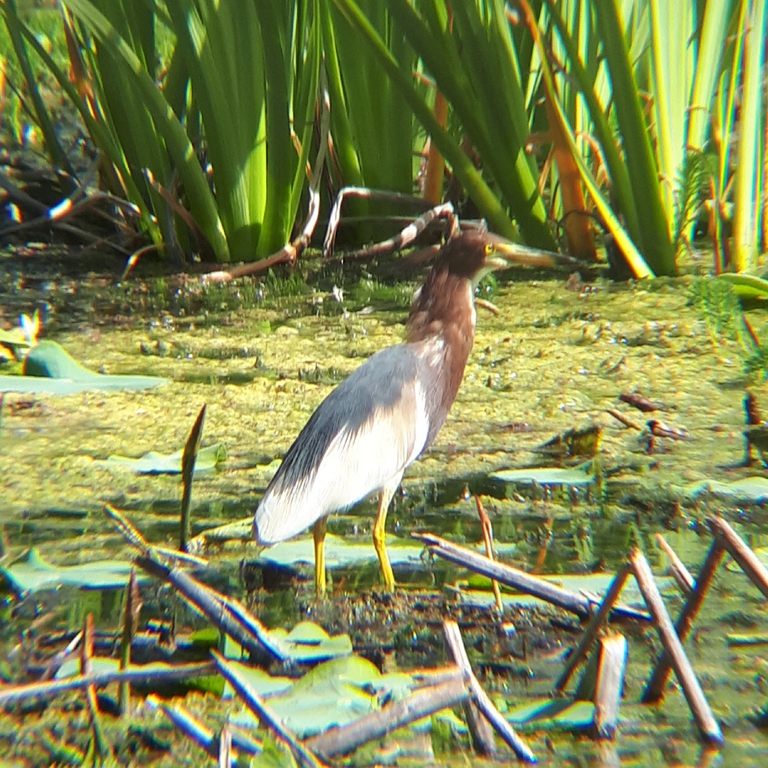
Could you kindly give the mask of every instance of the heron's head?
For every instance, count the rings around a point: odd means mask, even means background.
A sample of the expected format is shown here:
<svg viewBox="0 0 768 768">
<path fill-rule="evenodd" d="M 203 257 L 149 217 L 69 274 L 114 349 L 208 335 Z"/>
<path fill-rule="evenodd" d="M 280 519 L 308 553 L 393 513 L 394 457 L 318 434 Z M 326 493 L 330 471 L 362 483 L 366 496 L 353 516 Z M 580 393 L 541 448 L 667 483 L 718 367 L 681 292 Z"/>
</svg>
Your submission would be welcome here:
<svg viewBox="0 0 768 768">
<path fill-rule="evenodd" d="M 483 277 L 490 272 L 508 267 L 510 263 L 505 259 L 505 255 L 513 255 L 516 246 L 503 238 L 487 232 L 474 229 L 465 231 L 448 241 L 440 253 L 433 269 L 438 271 L 445 270 L 454 276 L 468 279 L 475 287 Z"/>
</svg>

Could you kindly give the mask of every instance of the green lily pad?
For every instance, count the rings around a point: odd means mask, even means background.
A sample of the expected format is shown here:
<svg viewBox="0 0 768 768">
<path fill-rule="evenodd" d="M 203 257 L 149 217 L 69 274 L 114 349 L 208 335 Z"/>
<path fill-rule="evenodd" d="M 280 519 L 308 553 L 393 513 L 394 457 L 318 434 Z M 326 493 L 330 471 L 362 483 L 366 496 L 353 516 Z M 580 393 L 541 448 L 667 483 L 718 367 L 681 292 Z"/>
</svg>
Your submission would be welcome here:
<svg viewBox="0 0 768 768">
<path fill-rule="evenodd" d="M 595 712 L 595 706 L 592 702 L 580 701 L 542 699 L 531 703 L 522 704 L 506 712 L 506 719 L 515 726 L 533 726 L 537 729 L 549 729 L 582 731 L 590 728 L 593 724 Z"/>
<path fill-rule="evenodd" d="M 45 340 L 33 348 L 26 357 L 22 376 L 0 376 L 0 392 L 43 393 L 59 395 L 74 394 L 90 390 L 113 391 L 128 389 L 133 390 L 142 390 L 168 383 L 167 379 L 150 376 L 116 375 L 105 375 L 93 372 L 79 364 L 56 342 Z"/>
<path fill-rule="evenodd" d="M 613 573 L 602 574 L 541 576 L 544 580 L 577 594 L 585 593 L 595 595 L 598 600 L 604 595 L 613 579 Z M 480 608 L 495 604 L 495 596 L 490 590 L 490 579 L 488 589 L 456 589 L 457 600 L 464 605 Z M 619 597 L 619 604 L 634 608 L 645 609 L 645 603 L 634 579 L 630 578 L 626 583 Z M 516 608 L 539 607 L 549 604 L 538 598 L 523 594 L 509 594 L 502 591 L 502 601 L 505 606 Z M 662 594 L 671 595 L 677 592 L 675 581 L 670 577 L 656 577 L 656 581 Z M 473 581 L 472 586 L 477 588 L 478 582 Z"/>
<path fill-rule="evenodd" d="M 590 461 L 573 468 L 549 467 L 530 468 L 510 470 L 504 470 L 491 474 L 491 478 L 502 482 L 528 484 L 537 483 L 541 485 L 560 485 L 575 486 L 588 485 L 595 482 L 594 463 Z"/>
<path fill-rule="evenodd" d="M 710 479 L 694 482 L 683 487 L 683 493 L 687 496 L 693 498 L 705 493 L 711 493 L 717 495 L 732 497 L 745 500 L 758 501 L 768 499 L 768 478 L 759 476 L 753 476 L 728 482 L 723 482 Z"/>
<path fill-rule="evenodd" d="M 110 467 L 124 467 L 137 474 L 180 474 L 182 461 L 183 449 L 170 454 L 162 454 L 151 451 L 138 458 L 130 458 L 117 455 L 113 455 L 98 463 Z M 217 465 L 226 459 L 226 450 L 222 443 L 201 449 L 197 455 L 195 465 L 195 474 L 213 471 Z"/>
<path fill-rule="evenodd" d="M 301 739 L 324 731 L 336 725 L 343 725 L 380 708 L 385 696 L 407 695 L 413 684 L 408 675 L 382 675 L 372 662 L 357 656 L 350 656 L 320 664 L 294 683 L 290 688 L 268 698 L 268 705 L 277 717 Z M 248 712 L 231 717 L 232 722 L 247 727 L 255 727 L 256 721 Z"/>
<path fill-rule="evenodd" d="M 312 662 L 346 656 L 352 654 L 352 643 L 348 635 L 329 636 L 323 628 L 313 622 L 305 621 L 298 624 L 289 632 L 281 627 L 270 631 L 270 635 L 273 641 L 281 646 L 293 662 Z"/>
<path fill-rule="evenodd" d="M 19 560 L 6 567 L 0 567 L 0 571 L 11 583 L 16 590 L 23 593 L 69 586 L 98 590 L 125 587 L 133 565 L 130 561 L 113 560 L 97 561 L 70 566 L 58 566 L 48 563 L 36 549 L 32 547 L 23 560 Z M 146 581 L 148 577 L 137 576 L 140 581 Z"/>
<path fill-rule="evenodd" d="M 294 684 L 295 680 L 285 677 L 273 677 L 261 668 L 254 667 L 231 659 L 228 664 L 236 671 L 237 677 L 248 683 L 261 697 L 269 697 L 283 692 L 291 688 Z M 233 696 L 233 690 L 228 683 L 225 689 L 224 697 L 229 698 Z"/>
<path fill-rule="evenodd" d="M 332 569 L 364 564 L 376 561 L 377 557 L 370 539 L 351 541 L 335 535 L 327 535 L 325 542 L 326 567 Z M 310 536 L 279 543 L 262 551 L 256 561 L 284 567 L 295 567 L 298 563 L 314 564 L 314 542 Z M 422 564 L 423 546 L 395 536 L 387 536 L 387 548 L 392 566 L 405 565 L 417 566 Z"/>
<path fill-rule="evenodd" d="M 23 347 L 29 347 L 30 343 L 23 330 L 20 326 L 9 330 L 0 329 L 0 345 L 2 345 L 10 348 Z"/>
</svg>

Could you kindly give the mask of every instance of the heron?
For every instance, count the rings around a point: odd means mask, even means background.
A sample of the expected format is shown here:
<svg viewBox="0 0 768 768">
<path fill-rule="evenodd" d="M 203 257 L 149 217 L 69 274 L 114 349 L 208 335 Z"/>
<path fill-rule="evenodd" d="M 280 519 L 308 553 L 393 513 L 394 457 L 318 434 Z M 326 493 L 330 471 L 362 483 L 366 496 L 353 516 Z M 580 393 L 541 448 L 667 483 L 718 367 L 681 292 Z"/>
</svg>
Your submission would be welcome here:
<svg viewBox="0 0 768 768">
<path fill-rule="evenodd" d="M 373 541 L 386 590 L 394 591 L 395 580 L 385 544 L 385 527 L 388 508 L 407 467 L 434 442 L 455 400 L 473 343 L 476 322 L 475 289 L 484 275 L 509 266 L 507 259 L 515 257 L 520 247 L 489 232 L 471 228 L 448 240 L 439 252 L 421 288 L 417 291 L 406 323 L 406 342 L 378 351 L 335 388 L 320 404 L 290 447 L 262 497 L 254 516 L 254 536 L 260 545 L 270 545 L 290 539 L 313 526 L 316 595 L 323 596 L 326 590 L 325 540 L 328 515 L 350 508 L 373 494 L 378 494 L 378 508 L 373 527 Z"/>
</svg>

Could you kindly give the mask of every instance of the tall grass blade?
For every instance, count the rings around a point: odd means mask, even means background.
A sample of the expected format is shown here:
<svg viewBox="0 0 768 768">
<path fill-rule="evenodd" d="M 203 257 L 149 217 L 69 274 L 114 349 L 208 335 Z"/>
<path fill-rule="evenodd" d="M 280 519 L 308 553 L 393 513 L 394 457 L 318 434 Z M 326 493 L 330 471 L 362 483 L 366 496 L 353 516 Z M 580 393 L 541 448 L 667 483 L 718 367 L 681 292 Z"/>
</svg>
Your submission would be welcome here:
<svg viewBox="0 0 768 768">
<path fill-rule="evenodd" d="M 739 140 L 737 154 L 734 201 L 733 256 L 733 267 L 739 272 L 750 270 L 756 266 L 760 239 L 759 234 L 763 187 L 763 151 L 762 141 L 766 106 L 763 100 L 763 85 L 766 41 L 768 32 L 768 9 L 762 0 L 751 0 L 748 13 L 744 49 L 744 77 L 739 122 Z"/>
</svg>

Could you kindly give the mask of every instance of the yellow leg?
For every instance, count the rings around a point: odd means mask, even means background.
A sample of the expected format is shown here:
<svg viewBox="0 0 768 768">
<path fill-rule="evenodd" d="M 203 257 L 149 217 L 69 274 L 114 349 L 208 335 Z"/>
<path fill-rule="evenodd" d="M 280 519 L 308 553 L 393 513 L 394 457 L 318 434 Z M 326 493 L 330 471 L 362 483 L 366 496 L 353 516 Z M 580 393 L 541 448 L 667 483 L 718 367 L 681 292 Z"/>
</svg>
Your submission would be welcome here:
<svg viewBox="0 0 768 768">
<path fill-rule="evenodd" d="M 314 524 L 313 531 L 314 544 L 315 566 L 315 576 L 316 596 L 320 598 L 324 597 L 326 592 L 326 581 L 325 552 L 324 547 L 327 523 L 327 518 L 323 517 Z"/>
<path fill-rule="evenodd" d="M 385 538 L 386 534 L 385 526 L 387 513 L 390 502 L 394 493 L 394 489 L 391 490 L 386 488 L 379 493 L 379 503 L 378 510 L 374 525 L 373 534 L 373 541 L 375 550 L 379 559 L 382 574 L 384 582 L 385 590 L 392 592 L 395 588 L 395 579 L 386 548 Z"/>
</svg>

